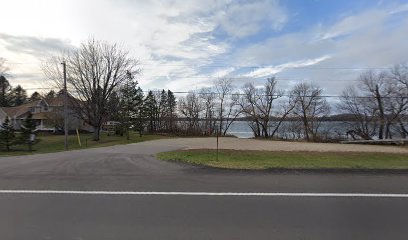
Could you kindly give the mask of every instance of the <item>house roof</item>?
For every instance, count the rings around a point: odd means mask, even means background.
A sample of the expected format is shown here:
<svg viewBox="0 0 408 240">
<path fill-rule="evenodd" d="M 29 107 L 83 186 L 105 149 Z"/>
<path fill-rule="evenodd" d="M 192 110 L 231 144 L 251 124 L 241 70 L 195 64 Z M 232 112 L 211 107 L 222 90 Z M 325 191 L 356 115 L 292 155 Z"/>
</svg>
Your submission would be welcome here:
<svg viewBox="0 0 408 240">
<path fill-rule="evenodd" d="M 47 103 L 51 106 L 63 106 L 64 100 L 63 95 L 59 95 L 53 98 L 46 99 Z"/>
<path fill-rule="evenodd" d="M 16 116 L 17 114 L 18 113 L 22 111 L 24 109 L 19 106 L 17 107 L 2 107 L 2 110 L 10 117 Z"/>
<path fill-rule="evenodd" d="M 32 107 L 38 106 L 41 101 L 45 101 L 43 100 L 37 100 L 19 106 L 13 107 L 2 107 L 1 109 L 10 117 L 18 117 L 29 111 L 29 108 Z"/>
<path fill-rule="evenodd" d="M 36 119 L 38 120 L 45 119 L 49 119 L 49 115 L 48 112 L 42 112 L 38 113 L 34 113 L 32 116 L 32 119 Z"/>
<path fill-rule="evenodd" d="M 60 107 L 64 105 L 64 95 L 62 94 L 58 94 L 56 97 L 52 98 L 50 98 L 46 99 L 46 102 L 50 105 L 48 106 Z M 72 105 L 75 101 L 79 101 L 77 99 L 72 96 L 73 95 L 68 94 L 67 99 L 68 100 L 67 105 L 68 106 Z"/>
<path fill-rule="evenodd" d="M 24 116 L 23 115 L 27 113 L 30 109 L 32 107 L 40 106 L 42 102 L 46 105 L 54 107 L 62 107 L 64 104 L 64 97 L 62 94 L 58 94 L 56 97 L 52 98 L 37 100 L 18 106 L 14 107 L 0 107 L 1 110 L 8 116 L 12 118 L 20 118 L 20 117 L 24 118 Z M 33 118 L 36 119 L 47 119 L 47 115 L 44 111 L 39 113 L 33 114 Z M 68 94 L 68 99 L 70 100 L 68 104 L 72 104 L 71 100 L 72 101 L 76 101 L 76 99 Z M 36 114 L 40 114 L 38 115 L 36 117 Z"/>
</svg>

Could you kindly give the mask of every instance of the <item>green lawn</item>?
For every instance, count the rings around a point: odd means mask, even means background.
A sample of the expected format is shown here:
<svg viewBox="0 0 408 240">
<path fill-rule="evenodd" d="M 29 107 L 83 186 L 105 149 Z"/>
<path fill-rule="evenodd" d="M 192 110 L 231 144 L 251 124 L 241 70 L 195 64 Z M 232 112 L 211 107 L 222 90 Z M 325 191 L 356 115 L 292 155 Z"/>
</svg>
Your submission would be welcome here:
<svg viewBox="0 0 408 240">
<path fill-rule="evenodd" d="M 102 133 L 101 136 L 100 141 L 92 141 L 92 134 L 82 134 L 80 135 L 82 147 L 79 146 L 78 139 L 76 135 L 69 135 L 68 140 L 69 150 L 70 150 L 99 147 L 110 146 L 119 144 L 123 144 L 140 142 L 145 141 L 166 138 L 170 138 L 166 136 L 156 135 L 144 135 L 141 137 L 136 133 L 131 132 L 131 140 L 126 140 L 125 136 L 112 135 L 108 136 L 106 133 Z M 64 135 L 48 135 L 40 135 L 36 137 L 40 140 L 37 144 L 33 145 L 33 152 L 27 152 L 28 147 L 25 145 L 20 145 L 12 146 L 12 151 L 9 152 L 5 151 L 0 151 L 0 156 L 10 156 L 43 153 L 56 152 L 64 150 Z"/>
<path fill-rule="evenodd" d="M 179 161 L 192 164 L 196 164 L 219 168 L 236 169 L 256 169 L 260 170 L 265 169 L 408 169 L 408 154 L 372 153 L 316 152 L 280 152 L 254 151 L 220 150 L 218 161 L 216 159 L 216 150 L 183 150 L 177 151 L 161 153 L 157 155 L 159 159 L 168 160 Z"/>
</svg>

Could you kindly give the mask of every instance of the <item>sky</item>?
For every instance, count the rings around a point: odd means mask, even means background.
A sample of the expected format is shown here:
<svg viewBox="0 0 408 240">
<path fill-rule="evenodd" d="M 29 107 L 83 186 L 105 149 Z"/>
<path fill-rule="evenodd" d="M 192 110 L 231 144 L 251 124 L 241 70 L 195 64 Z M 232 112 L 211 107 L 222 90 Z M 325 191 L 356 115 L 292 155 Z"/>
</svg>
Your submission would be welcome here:
<svg viewBox="0 0 408 240">
<path fill-rule="evenodd" d="M 50 86 L 41 71 L 41 63 L 52 56 L 76 47 L 88 39 L 92 38 L 118 44 L 129 51 L 130 56 L 139 60 L 142 73 L 136 78 L 143 89 L 170 89 L 174 91 L 188 91 L 210 86 L 218 78 L 227 77 L 232 79 L 235 86 L 240 87 L 249 81 L 260 87 L 268 77 L 276 76 L 280 88 L 288 90 L 298 82 L 313 83 L 323 88 L 326 95 L 338 95 L 348 85 L 355 84 L 359 74 L 370 69 L 378 71 L 388 68 L 394 64 L 408 62 L 408 1 L 396 0 L 377 1 L 373 0 L 263 0 L 257 1 L 233 0 L 154 0 L 150 1 L 134 0 L 0 0 L 0 57 L 5 58 L 9 71 L 9 80 L 13 86 L 20 84 L 31 92 L 36 91 L 45 92 Z"/>
</svg>

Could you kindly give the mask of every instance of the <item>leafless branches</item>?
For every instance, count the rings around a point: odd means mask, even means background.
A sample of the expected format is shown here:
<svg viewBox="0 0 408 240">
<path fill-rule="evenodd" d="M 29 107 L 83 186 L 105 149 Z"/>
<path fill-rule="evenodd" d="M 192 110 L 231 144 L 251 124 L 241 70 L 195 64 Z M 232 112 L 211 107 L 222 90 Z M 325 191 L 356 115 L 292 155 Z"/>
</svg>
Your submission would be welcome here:
<svg viewBox="0 0 408 240">
<path fill-rule="evenodd" d="M 114 90 L 119 87 L 121 83 L 125 81 L 129 73 L 134 75 L 139 73 L 138 62 L 128 56 L 128 52 L 122 49 L 117 44 L 111 44 L 93 39 L 90 39 L 82 44 L 79 48 L 59 57 L 55 57 L 48 63 L 43 66 L 44 74 L 51 80 L 60 84 L 62 75 L 58 64 L 65 60 L 67 68 L 67 81 L 70 92 L 76 99 L 73 104 L 77 115 L 94 128 L 94 140 L 99 140 L 99 132 L 105 116 L 107 115 L 107 104 L 110 97 Z"/>
<path fill-rule="evenodd" d="M 290 94 L 291 101 L 294 105 L 292 112 L 293 116 L 299 119 L 302 123 L 304 135 L 307 141 L 311 140 L 316 141 L 318 140 L 318 130 L 321 124 L 323 117 L 327 116 L 330 112 L 330 107 L 327 101 L 322 96 L 322 89 L 314 85 L 305 83 L 296 84 Z"/>
<path fill-rule="evenodd" d="M 407 132 L 405 125 L 407 120 L 406 118 L 408 109 L 408 67 L 405 65 L 397 65 L 388 71 L 377 72 L 369 71 L 361 74 L 359 78 L 360 82 L 358 89 L 354 88 L 349 88 L 343 93 L 342 102 L 338 108 L 345 113 L 351 114 L 355 120 L 351 131 L 355 133 L 363 139 L 371 139 L 376 132 L 378 139 L 384 139 L 392 138 L 392 127 L 398 127 L 402 137 L 406 136 Z"/>
</svg>

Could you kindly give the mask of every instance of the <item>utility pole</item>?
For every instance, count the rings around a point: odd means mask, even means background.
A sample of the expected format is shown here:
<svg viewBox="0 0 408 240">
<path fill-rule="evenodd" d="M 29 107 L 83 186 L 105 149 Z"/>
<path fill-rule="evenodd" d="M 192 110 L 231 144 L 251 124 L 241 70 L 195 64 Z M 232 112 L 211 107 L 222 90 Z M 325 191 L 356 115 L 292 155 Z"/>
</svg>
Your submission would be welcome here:
<svg viewBox="0 0 408 240">
<path fill-rule="evenodd" d="M 68 100 L 67 88 L 66 69 L 66 63 L 64 60 L 61 64 L 63 65 L 63 69 L 64 85 L 64 135 L 65 133 L 64 142 L 64 149 L 67 150 L 68 150 L 68 110 L 67 106 Z"/>
</svg>

